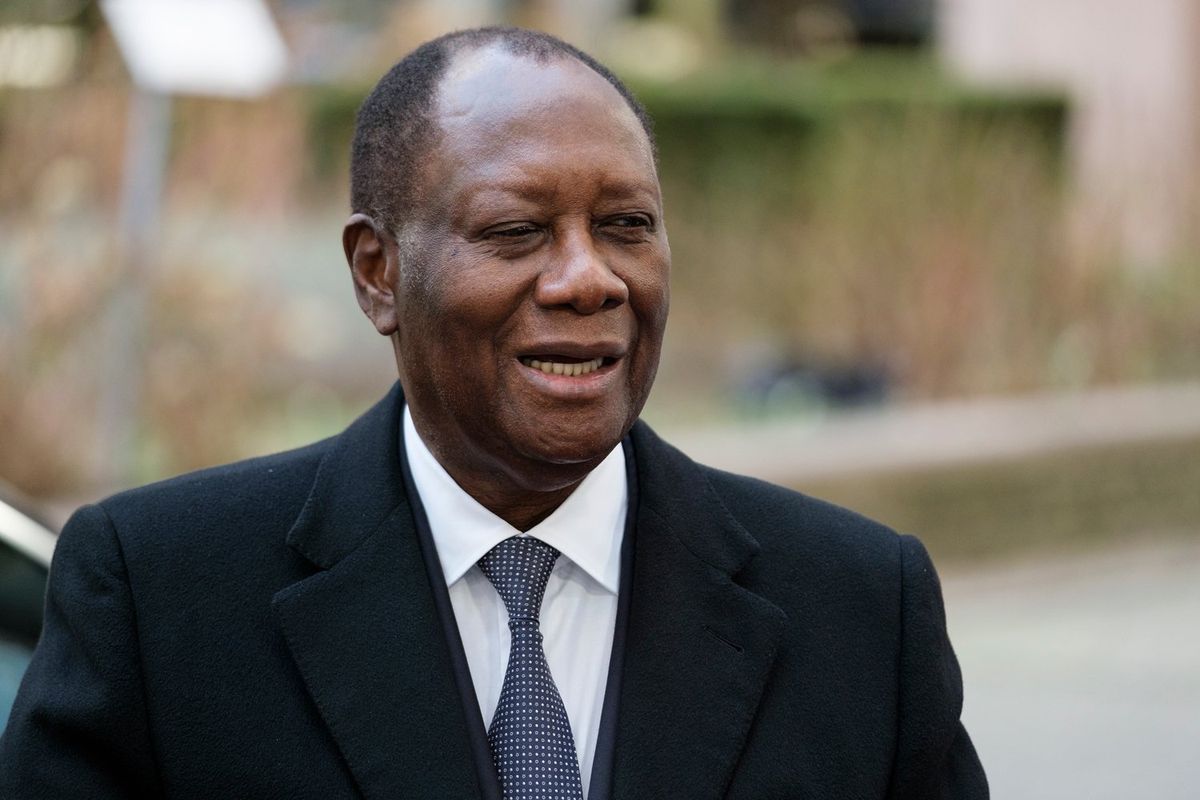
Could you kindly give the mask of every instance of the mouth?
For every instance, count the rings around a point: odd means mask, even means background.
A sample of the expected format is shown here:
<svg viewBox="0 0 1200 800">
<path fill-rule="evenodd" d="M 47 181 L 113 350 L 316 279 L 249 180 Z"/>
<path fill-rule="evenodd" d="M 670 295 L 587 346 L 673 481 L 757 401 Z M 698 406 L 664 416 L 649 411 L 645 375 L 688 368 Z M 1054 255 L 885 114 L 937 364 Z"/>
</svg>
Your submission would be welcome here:
<svg viewBox="0 0 1200 800">
<path fill-rule="evenodd" d="M 520 362 L 527 367 L 540 371 L 548 375 L 559 375 L 567 377 L 578 377 L 590 374 L 614 363 L 618 359 L 611 357 L 605 357 L 601 356 L 589 359 L 585 359 L 563 355 L 548 355 L 528 356 L 520 357 Z"/>
</svg>

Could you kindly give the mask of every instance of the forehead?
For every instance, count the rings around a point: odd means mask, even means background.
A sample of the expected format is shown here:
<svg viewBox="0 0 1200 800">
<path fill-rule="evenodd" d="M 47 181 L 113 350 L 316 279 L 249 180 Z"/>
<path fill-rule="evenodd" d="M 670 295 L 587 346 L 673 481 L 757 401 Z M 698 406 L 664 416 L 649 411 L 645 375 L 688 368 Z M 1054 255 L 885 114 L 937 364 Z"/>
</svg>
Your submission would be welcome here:
<svg viewBox="0 0 1200 800">
<path fill-rule="evenodd" d="M 595 181 L 599 170 L 610 183 L 652 191 L 657 198 L 658 187 L 651 145 L 636 115 L 618 92 L 603 77 L 572 57 L 553 57 L 544 63 L 491 46 L 456 55 L 440 84 L 433 113 L 440 132 L 431 153 L 430 167 L 437 171 L 435 187 L 464 189 L 467 185 L 489 187 L 499 183 L 535 179 L 546 190 L 546 182 L 571 182 L 588 177 Z"/>
</svg>

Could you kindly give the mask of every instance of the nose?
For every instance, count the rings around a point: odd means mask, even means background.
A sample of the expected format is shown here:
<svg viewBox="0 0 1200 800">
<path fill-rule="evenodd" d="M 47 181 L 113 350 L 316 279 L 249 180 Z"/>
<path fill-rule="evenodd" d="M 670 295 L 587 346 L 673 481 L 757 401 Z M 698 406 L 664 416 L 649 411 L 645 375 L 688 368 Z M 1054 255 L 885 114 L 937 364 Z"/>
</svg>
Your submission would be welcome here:
<svg viewBox="0 0 1200 800">
<path fill-rule="evenodd" d="M 581 314 L 592 314 L 604 309 L 616 307 L 628 301 L 628 286 L 612 269 L 597 248 L 591 230 L 576 230 L 559 235 L 558 244 L 549 255 L 550 263 L 540 276 L 535 291 L 535 299 L 539 305 L 548 308 L 570 308 Z"/>
</svg>

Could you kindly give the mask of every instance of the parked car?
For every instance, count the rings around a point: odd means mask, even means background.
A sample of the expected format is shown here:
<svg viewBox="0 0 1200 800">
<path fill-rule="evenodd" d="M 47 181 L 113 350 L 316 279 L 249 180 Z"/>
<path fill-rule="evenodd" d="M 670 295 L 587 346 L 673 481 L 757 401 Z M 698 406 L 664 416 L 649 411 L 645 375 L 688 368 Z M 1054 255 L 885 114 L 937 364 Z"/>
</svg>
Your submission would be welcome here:
<svg viewBox="0 0 1200 800">
<path fill-rule="evenodd" d="M 13 493 L 0 487 L 0 732 L 5 726 L 21 679 L 28 664 L 41 629 L 44 597 L 50 561 L 56 539 L 55 531 L 23 504 L 19 505 Z"/>
</svg>

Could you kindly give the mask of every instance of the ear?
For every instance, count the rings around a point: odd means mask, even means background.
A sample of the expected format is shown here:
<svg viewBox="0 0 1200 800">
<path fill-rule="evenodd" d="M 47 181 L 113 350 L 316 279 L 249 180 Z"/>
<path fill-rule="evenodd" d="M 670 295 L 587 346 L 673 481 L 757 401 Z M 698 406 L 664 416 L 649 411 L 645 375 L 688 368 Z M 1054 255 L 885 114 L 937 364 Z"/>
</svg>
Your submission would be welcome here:
<svg viewBox="0 0 1200 800">
<path fill-rule="evenodd" d="M 360 307 L 381 335 L 389 336 L 395 333 L 398 327 L 397 291 L 399 270 L 399 254 L 397 244 L 381 225 L 365 214 L 355 213 L 348 219 L 343 232 L 343 247 L 352 276 L 356 295 Z"/>
</svg>

